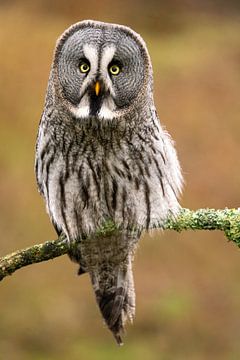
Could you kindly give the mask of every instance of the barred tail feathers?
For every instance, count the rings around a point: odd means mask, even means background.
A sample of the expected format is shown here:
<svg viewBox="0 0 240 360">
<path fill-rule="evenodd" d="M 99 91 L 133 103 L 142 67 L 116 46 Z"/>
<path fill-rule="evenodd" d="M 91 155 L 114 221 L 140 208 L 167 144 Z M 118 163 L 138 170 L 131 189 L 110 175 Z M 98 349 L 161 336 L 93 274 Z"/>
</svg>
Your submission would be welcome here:
<svg viewBox="0 0 240 360">
<path fill-rule="evenodd" d="M 135 314 L 135 295 L 133 279 L 131 258 L 128 263 L 118 265 L 111 269 L 106 270 L 98 269 L 90 272 L 91 279 L 97 302 L 103 317 L 108 327 L 113 334 L 119 346 L 122 345 L 122 335 L 124 332 L 124 326 L 127 320 L 132 321 Z"/>
</svg>

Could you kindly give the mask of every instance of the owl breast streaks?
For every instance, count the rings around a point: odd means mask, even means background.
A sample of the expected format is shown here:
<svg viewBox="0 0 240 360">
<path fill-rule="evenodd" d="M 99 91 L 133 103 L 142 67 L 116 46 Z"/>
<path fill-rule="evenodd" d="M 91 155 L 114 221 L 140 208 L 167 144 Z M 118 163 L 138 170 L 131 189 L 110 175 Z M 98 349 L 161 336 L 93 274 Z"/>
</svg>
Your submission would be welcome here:
<svg viewBox="0 0 240 360">
<path fill-rule="evenodd" d="M 122 335 L 126 320 L 133 320 L 135 312 L 135 295 L 132 268 L 134 256 L 141 233 L 157 222 L 163 222 L 170 215 L 176 215 L 180 209 L 178 199 L 182 185 L 181 170 L 172 141 L 168 133 L 162 128 L 158 118 L 153 99 L 152 66 L 146 46 L 142 38 L 128 27 L 89 20 L 75 24 L 65 31 L 57 41 L 48 84 L 45 104 L 39 127 L 36 150 L 35 170 L 39 191 L 44 198 L 50 219 L 58 234 L 64 233 L 69 241 L 78 243 L 75 251 L 69 251 L 69 257 L 80 265 L 79 274 L 89 274 L 100 311 L 108 327 L 112 332 L 118 344 L 122 344 Z M 121 229 L 118 236 L 94 237 L 96 229 L 109 219 L 115 222 Z"/>
</svg>

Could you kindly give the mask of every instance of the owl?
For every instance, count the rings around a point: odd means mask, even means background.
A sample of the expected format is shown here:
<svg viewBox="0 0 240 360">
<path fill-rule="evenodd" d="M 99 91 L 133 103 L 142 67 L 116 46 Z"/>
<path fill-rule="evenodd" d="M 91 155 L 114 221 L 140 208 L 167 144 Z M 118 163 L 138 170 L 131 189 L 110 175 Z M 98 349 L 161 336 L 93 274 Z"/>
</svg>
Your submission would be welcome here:
<svg viewBox="0 0 240 360">
<path fill-rule="evenodd" d="M 69 242 L 76 245 L 69 247 L 69 257 L 79 264 L 79 274 L 88 273 L 92 284 L 98 306 L 106 324 L 113 334 L 118 344 L 122 344 L 122 337 L 125 321 L 134 319 L 135 309 L 135 295 L 132 268 L 132 264 L 138 241 L 142 232 L 162 223 L 170 216 L 176 216 L 180 208 L 178 200 L 182 186 L 182 178 L 181 171 L 173 143 L 168 133 L 161 127 L 153 99 L 153 75 L 151 62 L 147 48 L 141 36 L 126 26 L 89 20 L 76 23 L 66 30 L 57 41 L 50 74 L 44 108 L 39 127 L 36 149 L 35 171 L 39 191 L 44 198 L 50 219 L 58 234 L 64 234 Z M 115 223 L 119 230 L 116 234 L 109 236 L 95 236 L 96 230 L 109 220 Z"/>
</svg>

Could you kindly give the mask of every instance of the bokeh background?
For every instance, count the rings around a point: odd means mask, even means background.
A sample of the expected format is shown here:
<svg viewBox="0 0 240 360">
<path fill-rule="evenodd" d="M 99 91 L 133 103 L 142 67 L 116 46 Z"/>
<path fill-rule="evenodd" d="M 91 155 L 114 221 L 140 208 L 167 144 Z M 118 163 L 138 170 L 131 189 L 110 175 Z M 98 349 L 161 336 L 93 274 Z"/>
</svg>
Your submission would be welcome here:
<svg viewBox="0 0 240 360">
<path fill-rule="evenodd" d="M 90 18 L 129 25 L 142 35 L 147 42 L 153 63 L 155 78 L 155 99 L 161 120 L 175 139 L 184 172 L 186 184 L 181 204 L 192 209 L 203 207 L 219 208 L 239 206 L 240 182 L 239 158 L 240 148 L 240 1 L 168 0 L 128 1 L 92 0 L 26 1 L 0 0 L 0 235 L 0 255 L 56 237 L 45 212 L 44 204 L 37 191 L 33 172 L 35 139 L 42 109 L 54 45 L 57 37 L 71 24 L 82 19 Z M 134 266 L 137 297 L 137 315 L 133 326 L 128 325 L 124 348 L 117 348 L 109 331 L 103 325 L 87 275 L 77 278 L 76 268 L 66 256 L 22 269 L 0 284 L 0 360 L 53 360 L 162 359 L 166 360 L 179 359 L 221 359 L 234 360 L 240 358 L 240 252 L 232 243 L 228 243 L 221 232 L 182 232 L 181 234 L 167 232 L 142 237 Z"/>
</svg>

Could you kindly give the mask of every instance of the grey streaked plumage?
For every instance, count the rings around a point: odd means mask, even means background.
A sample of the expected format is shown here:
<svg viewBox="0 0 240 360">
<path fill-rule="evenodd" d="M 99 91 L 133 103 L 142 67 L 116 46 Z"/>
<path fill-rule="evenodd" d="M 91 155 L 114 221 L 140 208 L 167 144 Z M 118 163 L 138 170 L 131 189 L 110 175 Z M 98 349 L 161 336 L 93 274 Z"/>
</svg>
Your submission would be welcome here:
<svg viewBox="0 0 240 360">
<path fill-rule="evenodd" d="M 57 232 L 66 234 L 68 240 L 78 242 L 78 250 L 70 254 L 71 258 L 80 264 L 79 273 L 89 272 L 98 304 L 106 322 L 119 344 L 126 319 L 133 319 L 135 311 L 135 297 L 132 270 L 132 263 L 137 243 L 143 229 L 148 229 L 156 222 L 164 221 L 169 214 L 176 215 L 180 208 L 177 198 L 181 190 L 182 180 L 180 168 L 172 142 L 168 134 L 160 125 L 153 100 L 151 63 L 145 43 L 140 36 L 127 27 L 93 21 L 83 21 L 72 26 L 64 32 L 57 43 L 50 75 L 45 104 L 39 128 L 36 151 L 36 176 L 39 189 L 45 200 L 48 213 Z M 86 241 L 86 235 L 93 233 L 107 218 L 122 226 L 122 232 L 118 236 L 102 238 L 93 237 Z"/>
</svg>

